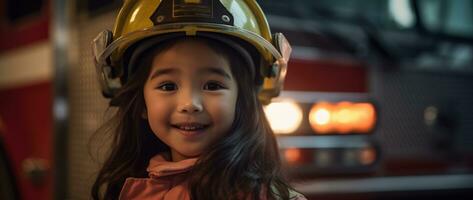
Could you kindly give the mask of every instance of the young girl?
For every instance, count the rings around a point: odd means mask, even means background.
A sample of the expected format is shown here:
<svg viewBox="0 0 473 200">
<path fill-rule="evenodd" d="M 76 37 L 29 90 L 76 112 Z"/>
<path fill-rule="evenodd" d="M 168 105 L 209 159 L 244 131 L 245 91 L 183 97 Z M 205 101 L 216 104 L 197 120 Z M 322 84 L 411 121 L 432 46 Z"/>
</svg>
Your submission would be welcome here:
<svg viewBox="0 0 473 200">
<path fill-rule="evenodd" d="M 93 42 L 98 69 L 102 76 L 103 93 L 112 98 L 111 104 L 119 108 L 111 123 L 115 135 L 110 154 L 99 173 L 92 189 L 93 199 L 294 199 L 306 199 L 295 191 L 283 179 L 280 168 L 281 164 L 275 137 L 264 114 L 261 101 L 267 102 L 278 94 L 283 80 L 290 47 L 281 34 L 271 38 L 264 16 L 255 1 L 203 1 L 193 0 L 126 1 L 118 16 L 112 39 L 111 32 L 104 32 Z M 254 28 L 248 28 L 248 24 L 253 24 Z"/>
</svg>

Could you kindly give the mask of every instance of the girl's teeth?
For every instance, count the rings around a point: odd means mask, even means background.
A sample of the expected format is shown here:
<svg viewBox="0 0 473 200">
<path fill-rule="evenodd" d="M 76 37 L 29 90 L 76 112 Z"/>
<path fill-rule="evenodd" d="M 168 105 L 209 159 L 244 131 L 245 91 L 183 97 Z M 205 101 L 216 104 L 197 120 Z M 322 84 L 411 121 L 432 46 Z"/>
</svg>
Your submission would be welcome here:
<svg viewBox="0 0 473 200">
<path fill-rule="evenodd" d="M 190 131 L 200 129 L 204 127 L 200 125 L 201 126 L 180 126 L 179 128 L 183 130 Z"/>
</svg>

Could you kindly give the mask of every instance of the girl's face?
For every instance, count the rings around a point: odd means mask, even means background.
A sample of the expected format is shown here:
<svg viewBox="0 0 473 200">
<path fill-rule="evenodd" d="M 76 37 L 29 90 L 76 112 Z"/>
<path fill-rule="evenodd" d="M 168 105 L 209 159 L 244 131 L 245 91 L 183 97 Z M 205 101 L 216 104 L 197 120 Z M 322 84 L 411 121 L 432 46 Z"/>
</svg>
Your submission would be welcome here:
<svg viewBox="0 0 473 200">
<path fill-rule="evenodd" d="M 174 45 L 168 50 L 154 56 L 149 76 L 144 86 L 144 96 L 146 107 L 146 117 L 153 132 L 165 143 L 170 147 L 173 161 L 199 156 L 203 150 L 229 131 L 234 119 L 238 88 L 235 78 L 232 74 L 229 61 L 224 57 L 218 54 L 204 43 L 196 40 L 182 40 Z"/>
</svg>

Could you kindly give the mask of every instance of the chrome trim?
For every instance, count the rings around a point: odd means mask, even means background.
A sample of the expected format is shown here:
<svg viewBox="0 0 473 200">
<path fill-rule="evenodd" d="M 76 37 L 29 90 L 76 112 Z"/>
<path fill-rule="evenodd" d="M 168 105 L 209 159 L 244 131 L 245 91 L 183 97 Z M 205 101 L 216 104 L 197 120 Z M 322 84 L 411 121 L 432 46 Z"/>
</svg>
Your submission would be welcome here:
<svg viewBox="0 0 473 200">
<path fill-rule="evenodd" d="M 291 91 L 285 90 L 281 92 L 280 96 L 274 99 L 273 101 L 278 100 L 288 99 L 292 99 L 298 102 L 303 103 L 314 103 L 320 101 L 334 101 L 332 102 L 341 101 L 365 101 L 370 102 L 370 96 L 366 93 L 359 93 L 337 92 L 311 92 L 295 91 Z"/>
<path fill-rule="evenodd" d="M 339 148 L 361 148 L 368 147 L 371 145 L 367 139 L 365 135 L 336 135 L 334 136 L 281 136 L 277 137 L 278 144 L 280 148 Z"/>
<path fill-rule="evenodd" d="M 380 177 L 363 178 L 353 179 L 323 180 L 317 180 L 309 181 L 293 184 L 294 188 L 306 195 L 313 194 L 341 194 L 360 193 L 383 192 L 421 191 L 441 190 L 464 189 L 473 189 L 473 174 L 456 174 L 454 175 L 435 175 L 413 176 Z"/>
<path fill-rule="evenodd" d="M 61 0 L 56 1 L 52 1 L 52 11 L 53 13 L 51 35 L 50 37 L 53 44 L 54 75 L 53 80 L 54 87 L 53 112 L 53 119 L 54 131 L 53 135 L 54 169 L 54 174 L 53 199 L 60 200 L 67 199 L 67 175 L 67 165 L 68 161 L 67 156 L 68 143 L 67 145 L 68 131 L 69 107 L 67 98 L 68 84 L 67 78 L 68 74 L 69 57 L 68 55 L 70 43 L 70 36 L 69 32 L 70 28 L 70 13 L 72 2 Z"/>
</svg>

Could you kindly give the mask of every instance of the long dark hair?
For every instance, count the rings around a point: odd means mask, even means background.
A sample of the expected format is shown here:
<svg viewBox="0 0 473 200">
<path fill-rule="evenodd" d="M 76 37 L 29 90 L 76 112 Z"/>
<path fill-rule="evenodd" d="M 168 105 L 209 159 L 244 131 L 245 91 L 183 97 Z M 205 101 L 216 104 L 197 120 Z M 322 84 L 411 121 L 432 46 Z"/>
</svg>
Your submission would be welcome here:
<svg viewBox="0 0 473 200">
<path fill-rule="evenodd" d="M 283 178 L 279 153 L 275 137 L 264 114 L 262 106 L 258 99 L 258 89 L 255 85 L 254 77 L 249 76 L 250 72 L 249 67 L 234 50 L 226 45 L 213 40 L 198 38 L 218 54 L 223 56 L 229 60 L 232 72 L 237 81 L 238 91 L 235 118 L 230 131 L 214 144 L 202 152 L 196 164 L 189 173 L 189 188 L 191 199 L 198 200 L 225 199 L 260 199 L 260 194 L 271 199 L 289 199 L 289 190 L 292 189 Z M 150 129 L 147 121 L 142 118 L 145 107 L 143 92 L 143 87 L 146 81 L 154 55 L 171 47 L 180 40 L 173 40 L 159 45 L 159 49 L 149 50 L 142 55 L 136 71 L 115 98 L 118 110 L 107 126 L 113 126 L 111 130 L 115 132 L 110 153 L 98 175 L 92 189 L 92 198 L 117 199 L 127 177 L 147 177 L 146 168 L 151 157 L 161 152 L 169 151 L 168 147 L 156 137 Z M 104 195 L 99 194 L 103 191 Z"/>
</svg>

